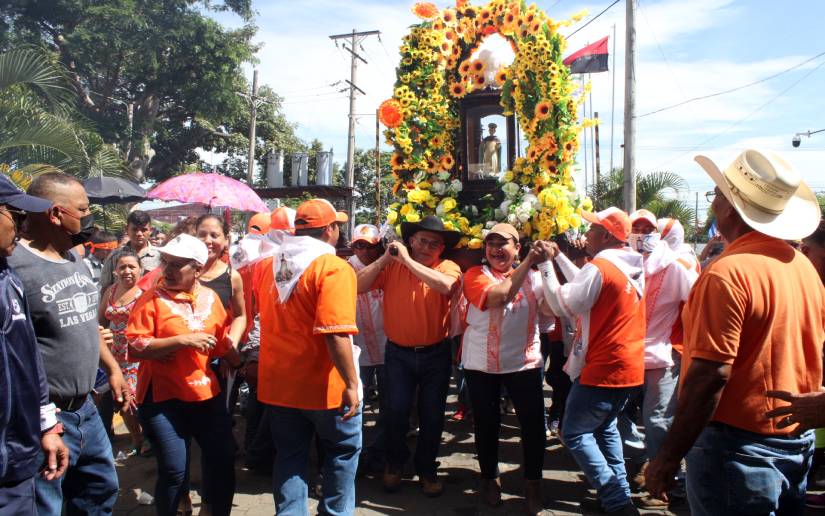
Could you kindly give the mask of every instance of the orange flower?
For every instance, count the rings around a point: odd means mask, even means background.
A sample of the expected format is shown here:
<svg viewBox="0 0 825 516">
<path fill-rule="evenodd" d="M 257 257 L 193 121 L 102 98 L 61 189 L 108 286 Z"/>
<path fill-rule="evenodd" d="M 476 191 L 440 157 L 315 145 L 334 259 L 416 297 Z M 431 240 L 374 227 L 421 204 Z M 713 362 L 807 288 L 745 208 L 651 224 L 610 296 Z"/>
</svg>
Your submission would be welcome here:
<svg viewBox="0 0 825 516">
<path fill-rule="evenodd" d="M 549 102 L 543 101 L 537 104 L 535 108 L 535 117 L 540 120 L 543 120 L 549 117 L 550 113 L 552 112 L 552 108 Z"/>
<path fill-rule="evenodd" d="M 456 8 L 458 9 L 462 9 L 468 4 L 469 0 L 456 0 Z"/>
<path fill-rule="evenodd" d="M 528 161 L 533 162 L 535 161 L 538 155 L 538 151 L 534 148 L 532 148 L 532 146 L 528 152 Z"/>
<path fill-rule="evenodd" d="M 544 157 L 545 164 L 549 167 L 553 166 L 558 164 L 558 158 L 553 154 L 548 152 Z"/>
<path fill-rule="evenodd" d="M 391 165 L 393 169 L 397 169 L 403 167 L 404 163 L 404 157 L 401 155 L 397 153 L 393 153 L 392 157 L 391 158 Z"/>
<path fill-rule="evenodd" d="M 474 75 L 473 78 L 473 84 L 478 87 L 484 86 L 485 82 L 485 79 L 483 75 Z"/>
<path fill-rule="evenodd" d="M 439 163 L 432 159 L 428 159 L 427 162 L 427 170 L 432 173 L 438 171 L 438 167 Z"/>
<path fill-rule="evenodd" d="M 451 9 L 445 9 L 442 14 L 442 18 L 445 23 L 447 24 L 451 23 L 456 20 L 455 19 L 455 11 Z"/>
<path fill-rule="evenodd" d="M 477 60 L 473 61 L 471 67 L 472 72 L 475 74 L 483 74 L 486 69 L 486 63 L 482 61 L 477 59 Z"/>
<path fill-rule="evenodd" d="M 387 128 L 394 128 L 402 124 L 403 118 L 401 111 L 401 106 L 399 102 L 393 99 L 383 101 L 379 108 L 379 119 Z"/>
<path fill-rule="evenodd" d="M 451 155 L 447 154 L 441 158 L 441 164 L 443 168 L 443 169 L 448 171 L 452 169 L 455 164 L 455 161 Z"/>
<path fill-rule="evenodd" d="M 482 32 L 483 35 L 488 36 L 492 34 L 497 32 L 498 30 L 495 26 L 491 25 L 487 25 L 489 26 L 485 26 Z"/>
<path fill-rule="evenodd" d="M 486 8 L 482 8 L 478 16 L 479 23 L 485 23 L 492 19 L 492 14 L 490 10 Z"/>
<path fill-rule="evenodd" d="M 497 84 L 501 86 L 505 83 L 507 79 L 508 69 L 505 67 L 501 67 L 497 72 L 495 78 Z"/>
<path fill-rule="evenodd" d="M 472 69 L 472 65 L 470 61 L 468 60 L 464 60 L 459 66 L 459 73 L 462 75 L 467 75 L 470 71 Z M 459 47 L 454 47 L 457 48 Z"/>
<path fill-rule="evenodd" d="M 458 98 L 462 98 L 467 94 L 466 89 L 463 84 L 457 82 L 453 82 L 450 87 L 450 94 L 454 97 Z"/>
<path fill-rule="evenodd" d="M 513 25 L 516 20 L 516 16 L 514 13 L 510 12 L 511 13 L 507 13 L 504 17 L 504 24 L 507 25 Z"/>
<path fill-rule="evenodd" d="M 428 2 L 418 2 L 413 6 L 412 12 L 421 19 L 428 20 L 435 18 L 439 14 L 439 10 L 435 4 Z"/>
<path fill-rule="evenodd" d="M 397 193 L 402 184 L 403 183 L 399 180 L 400 181 L 396 181 L 392 189 L 392 193 L 394 196 L 398 194 Z"/>
</svg>

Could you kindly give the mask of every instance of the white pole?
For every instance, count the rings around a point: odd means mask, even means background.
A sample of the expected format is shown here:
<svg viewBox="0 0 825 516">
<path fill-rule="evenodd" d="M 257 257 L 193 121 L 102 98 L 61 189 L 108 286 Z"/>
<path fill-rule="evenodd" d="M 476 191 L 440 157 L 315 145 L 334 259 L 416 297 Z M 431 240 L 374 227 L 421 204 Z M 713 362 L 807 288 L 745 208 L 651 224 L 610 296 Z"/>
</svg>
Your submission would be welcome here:
<svg viewBox="0 0 825 516">
<path fill-rule="evenodd" d="M 623 197 L 625 210 L 629 213 L 636 210 L 636 186 L 635 163 L 635 121 L 634 117 L 635 113 L 635 25 L 634 0 L 626 0 L 626 40 L 625 73 L 624 125 L 624 151 L 623 170 L 624 174 Z"/>
<path fill-rule="evenodd" d="M 607 173 L 612 173 L 614 164 L 613 160 L 614 148 L 614 129 L 615 107 L 616 71 L 616 26 L 614 22 L 613 27 L 612 52 L 612 67 L 611 71 L 612 79 L 612 91 L 611 108 L 610 129 L 611 127 L 610 136 L 610 167 Z"/>
</svg>

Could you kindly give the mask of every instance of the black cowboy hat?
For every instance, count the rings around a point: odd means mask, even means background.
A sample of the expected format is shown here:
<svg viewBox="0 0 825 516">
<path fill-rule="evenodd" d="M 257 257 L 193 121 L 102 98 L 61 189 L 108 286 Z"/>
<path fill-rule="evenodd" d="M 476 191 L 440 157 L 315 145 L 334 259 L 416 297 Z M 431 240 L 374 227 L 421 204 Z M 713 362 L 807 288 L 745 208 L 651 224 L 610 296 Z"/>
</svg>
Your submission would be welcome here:
<svg viewBox="0 0 825 516">
<path fill-rule="evenodd" d="M 445 251 L 453 248 L 459 241 L 461 237 L 461 233 L 457 231 L 445 230 L 442 220 L 436 216 L 431 215 L 426 217 L 419 223 L 402 222 L 401 227 L 401 232 L 402 238 L 406 243 L 412 235 L 419 231 L 427 231 L 439 234 L 444 239 L 445 247 Z"/>
</svg>

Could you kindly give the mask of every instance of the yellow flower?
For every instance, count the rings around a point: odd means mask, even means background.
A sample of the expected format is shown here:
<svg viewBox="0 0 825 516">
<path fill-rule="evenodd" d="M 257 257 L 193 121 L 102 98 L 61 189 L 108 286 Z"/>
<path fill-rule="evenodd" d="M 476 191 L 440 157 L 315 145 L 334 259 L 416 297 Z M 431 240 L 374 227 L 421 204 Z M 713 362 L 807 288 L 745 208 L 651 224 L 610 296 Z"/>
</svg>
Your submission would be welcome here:
<svg viewBox="0 0 825 516">
<path fill-rule="evenodd" d="M 445 197 L 447 198 L 442 199 L 439 205 L 440 210 L 444 213 L 448 213 L 455 209 L 457 205 L 457 201 L 453 198 L 449 197 Z"/>
<path fill-rule="evenodd" d="M 416 190 L 418 189 L 407 192 L 407 199 L 411 202 L 418 204 L 426 202 L 430 197 L 430 192 L 426 190 Z"/>
<path fill-rule="evenodd" d="M 483 243 L 481 239 L 479 238 L 471 238 L 466 246 L 470 249 L 479 249 L 481 248 Z"/>
<path fill-rule="evenodd" d="M 391 225 L 395 224 L 397 220 L 398 216 L 398 212 L 394 210 L 388 210 L 387 215 L 387 223 Z"/>
<path fill-rule="evenodd" d="M 407 203 L 401 207 L 400 212 L 401 216 L 405 217 L 409 214 L 415 211 L 414 207 L 411 203 Z"/>
<path fill-rule="evenodd" d="M 421 219 L 420 215 L 418 212 L 414 212 L 409 214 L 405 217 L 406 222 L 415 223 L 419 222 Z"/>
</svg>

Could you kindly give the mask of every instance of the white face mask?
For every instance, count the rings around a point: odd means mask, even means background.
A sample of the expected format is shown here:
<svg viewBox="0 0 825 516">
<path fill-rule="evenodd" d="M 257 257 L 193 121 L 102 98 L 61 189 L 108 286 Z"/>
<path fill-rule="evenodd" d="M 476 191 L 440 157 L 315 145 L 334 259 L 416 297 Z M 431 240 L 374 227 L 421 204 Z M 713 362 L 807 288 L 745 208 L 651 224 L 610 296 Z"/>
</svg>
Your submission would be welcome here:
<svg viewBox="0 0 825 516">
<path fill-rule="evenodd" d="M 651 253 L 659 243 L 661 238 L 659 233 L 654 232 L 654 233 L 647 234 L 631 233 L 628 239 L 628 243 L 631 248 L 641 253 Z"/>
</svg>

